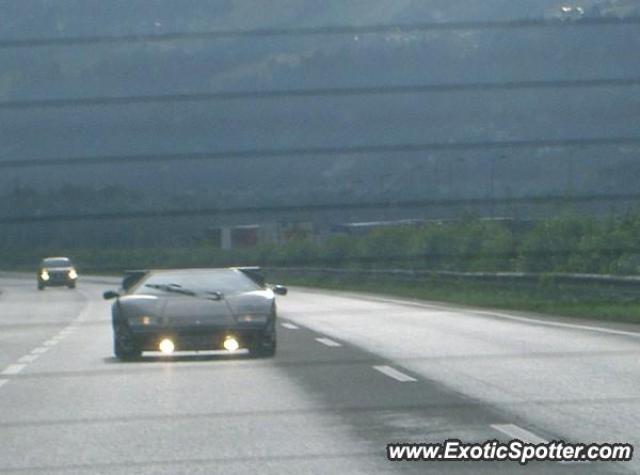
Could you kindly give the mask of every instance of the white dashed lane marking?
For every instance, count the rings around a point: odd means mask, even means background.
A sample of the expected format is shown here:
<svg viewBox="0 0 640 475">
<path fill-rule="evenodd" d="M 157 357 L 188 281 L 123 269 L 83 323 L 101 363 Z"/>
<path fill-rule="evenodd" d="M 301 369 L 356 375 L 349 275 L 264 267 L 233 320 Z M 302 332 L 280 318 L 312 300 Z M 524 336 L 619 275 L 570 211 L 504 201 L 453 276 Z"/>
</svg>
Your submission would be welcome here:
<svg viewBox="0 0 640 475">
<path fill-rule="evenodd" d="M 548 444 L 547 440 L 533 433 L 514 424 L 495 424 L 490 427 L 514 439 L 518 439 L 528 443 L 537 444 Z M 563 465 L 574 464 L 588 464 L 588 461 L 559 461 L 558 463 Z"/>
<path fill-rule="evenodd" d="M 30 351 L 30 354 L 22 356 L 18 361 L 18 364 L 12 364 L 6 367 L 0 374 L 5 375 L 15 375 L 21 372 L 27 365 L 39 358 L 39 356 L 47 352 L 52 347 L 59 343 L 63 339 L 77 330 L 77 323 L 72 323 L 72 324 L 62 329 L 55 335 L 45 342 L 39 347 L 37 347 Z M 0 386 L 2 386 L 10 380 L 7 379 L 0 379 Z M 76 320 L 81 320 L 86 312 L 86 309 Z"/>
<path fill-rule="evenodd" d="M 329 347 L 338 347 L 342 346 L 341 344 L 332 340 L 331 339 L 322 337 L 323 338 L 316 338 L 316 341 Z"/>
<path fill-rule="evenodd" d="M 8 366 L 0 373 L 0 374 L 7 375 L 14 375 L 20 373 L 26 366 L 26 364 L 12 364 Z"/>
<path fill-rule="evenodd" d="M 391 367 L 386 365 L 380 366 L 373 366 L 373 369 L 400 382 L 415 382 L 418 380 L 414 378 L 395 369 Z"/>
<path fill-rule="evenodd" d="M 537 444 L 547 443 L 548 441 L 540 437 L 535 434 L 520 427 L 514 424 L 494 424 L 490 426 L 496 430 L 514 439 L 518 439 L 528 443 Z"/>
<path fill-rule="evenodd" d="M 31 354 L 21 357 L 18 361 L 18 363 L 28 363 L 32 362 L 38 358 L 40 356 L 37 354 Z"/>
<path fill-rule="evenodd" d="M 293 324 L 284 322 L 286 323 L 282 323 L 281 326 L 288 329 L 293 330 L 299 329 L 299 327 Z"/>
</svg>

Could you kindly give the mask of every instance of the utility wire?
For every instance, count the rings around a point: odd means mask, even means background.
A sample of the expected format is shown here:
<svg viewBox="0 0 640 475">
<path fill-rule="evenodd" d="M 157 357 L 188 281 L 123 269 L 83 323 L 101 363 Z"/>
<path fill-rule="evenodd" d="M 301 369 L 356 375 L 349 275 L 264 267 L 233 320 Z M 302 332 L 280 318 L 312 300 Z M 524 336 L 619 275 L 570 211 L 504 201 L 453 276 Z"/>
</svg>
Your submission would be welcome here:
<svg viewBox="0 0 640 475">
<path fill-rule="evenodd" d="M 0 109 L 17 110 L 40 108 L 87 107 L 96 106 L 115 106 L 170 102 L 189 102 L 202 101 L 270 99 L 320 97 L 342 97 L 376 95 L 418 94 L 431 93 L 475 91 L 492 91 L 534 89 L 588 88 L 607 87 L 631 87 L 640 85 L 640 78 L 597 78 L 593 79 L 565 80 L 540 80 L 446 84 L 358 87 L 295 89 L 256 91 L 236 91 L 121 96 L 103 96 L 79 98 L 20 100 L 0 101 Z"/>
<path fill-rule="evenodd" d="M 262 149 L 227 151 L 160 154 L 118 155 L 77 157 L 9 159 L 0 160 L 0 169 L 36 167 L 80 166 L 113 165 L 129 165 L 139 163 L 153 163 L 179 161 L 202 161 L 280 158 L 318 156 L 337 156 L 350 155 L 368 159 L 374 154 L 395 153 L 452 151 L 536 148 L 611 146 L 640 146 L 640 137 L 600 137 L 594 138 L 548 139 L 501 141 L 454 142 L 439 142 L 416 144 L 370 145 L 346 147 L 312 147 L 281 149 Z"/>
</svg>

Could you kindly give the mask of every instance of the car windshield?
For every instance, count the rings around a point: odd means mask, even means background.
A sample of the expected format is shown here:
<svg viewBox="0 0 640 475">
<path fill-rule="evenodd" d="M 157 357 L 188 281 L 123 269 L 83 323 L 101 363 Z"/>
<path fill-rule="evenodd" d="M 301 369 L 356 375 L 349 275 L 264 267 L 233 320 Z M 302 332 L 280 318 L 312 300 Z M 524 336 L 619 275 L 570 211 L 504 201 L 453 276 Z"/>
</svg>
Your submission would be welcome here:
<svg viewBox="0 0 640 475">
<path fill-rule="evenodd" d="M 72 265 L 71 261 L 69 259 L 63 258 L 53 258 L 51 259 L 46 259 L 42 261 L 41 266 L 44 267 L 49 267 L 53 268 L 58 267 L 71 267 Z"/>
<path fill-rule="evenodd" d="M 199 270 L 165 271 L 151 274 L 148 278 L 139 283 L 132 291 L 133 294 L 159 294 L 170 292 L 188 295 L 193 294 L 209 295 L 215 292 L 226 294 L 232 294 L 260 290 L 259 286 L 241 272 L 229 269 L 218 269 L 214 270 Z"/>
</svg>

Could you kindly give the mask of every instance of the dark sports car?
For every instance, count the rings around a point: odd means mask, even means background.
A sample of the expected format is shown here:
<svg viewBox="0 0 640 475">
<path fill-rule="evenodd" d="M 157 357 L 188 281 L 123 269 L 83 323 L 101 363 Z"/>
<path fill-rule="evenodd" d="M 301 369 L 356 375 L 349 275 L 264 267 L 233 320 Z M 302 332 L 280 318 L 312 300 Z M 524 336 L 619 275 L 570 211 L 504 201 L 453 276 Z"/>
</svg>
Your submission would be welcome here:
<svg viewBox="0 0 640 475">
<path fill-rule="evenodd" d="M 223 350 L 234 351 L 239 348 L 246 348 L 253 354 L 260 356 L 274 356 L 276 349 L 276 311 L 275 294 L 286 295 L 287 289 L 282 286 L 267 286 L 256 268 L 225 268 L 221 269 L 186 269 L 147 271 L 133 271 L 126 274 L 121 292 L 108 291 L 104 295 L 105 299 L 116 298 L 112 308 L 112 321 L 115 356 L 123 360 L 138 358 L 145 351 L 161 351 L 165 353 L 186 350 Z"/>
</svg>

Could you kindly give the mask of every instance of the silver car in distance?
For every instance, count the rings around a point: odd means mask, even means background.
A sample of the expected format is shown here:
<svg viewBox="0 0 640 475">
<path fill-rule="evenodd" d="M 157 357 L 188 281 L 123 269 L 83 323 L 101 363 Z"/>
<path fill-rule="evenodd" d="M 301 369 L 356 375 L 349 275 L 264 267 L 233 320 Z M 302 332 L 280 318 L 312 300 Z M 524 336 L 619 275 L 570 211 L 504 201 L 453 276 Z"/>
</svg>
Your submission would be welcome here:
<svg viewBox="0 0 640 475">
<path fill-rule="evenodd" d="M 75 288 L 77 283 L 78 275 L 76 268 L 70 259 L 66 257 L 46 257 L 40 263 L 37 272 L 37 286 L 38 290 L 43 290 L 47 287 L 65 286 L 71 289 Z"/>
</svg>

